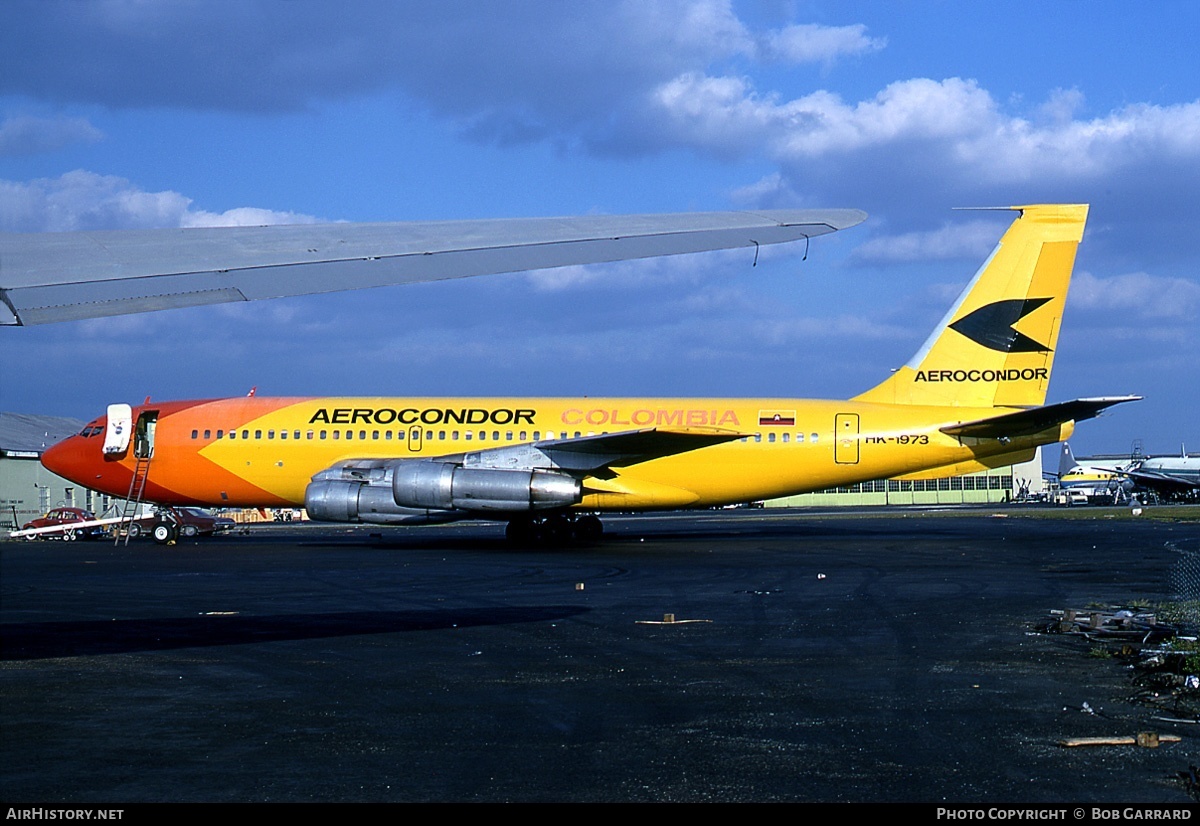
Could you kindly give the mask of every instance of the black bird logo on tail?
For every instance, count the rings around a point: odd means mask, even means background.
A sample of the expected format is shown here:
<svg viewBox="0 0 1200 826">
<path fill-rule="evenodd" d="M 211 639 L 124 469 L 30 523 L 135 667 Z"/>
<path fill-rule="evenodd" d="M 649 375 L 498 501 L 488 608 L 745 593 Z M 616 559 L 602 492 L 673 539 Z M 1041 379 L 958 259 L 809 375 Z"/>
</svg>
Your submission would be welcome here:
<svg viewBox="0 0 1200 826">
<path fill-rule="evenodd" d="M 950 327 L 978 344 L 993 350 L 1006 353 L 1041 352 L 1050 352 L 1050 348 L 1014 329 L 1012 325 L 1052 299 L 1046 298 L 1005 299 L 980 307 L 950 325 Z"/>
</svg>

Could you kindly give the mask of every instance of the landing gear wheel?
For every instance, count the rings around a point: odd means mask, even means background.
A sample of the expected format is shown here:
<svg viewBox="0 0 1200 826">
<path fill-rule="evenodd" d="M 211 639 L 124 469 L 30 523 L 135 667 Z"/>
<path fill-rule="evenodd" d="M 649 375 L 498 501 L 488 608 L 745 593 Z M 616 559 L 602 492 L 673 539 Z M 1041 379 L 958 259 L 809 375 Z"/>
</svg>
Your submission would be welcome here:
<svg viewBox="0 0 1200 826">
<path fill-rule="evenodd" d="M 194 525 L 184 525 L 180 532 L 184 537 L 191 538 L 198 536 L 199 532 L 198 528 Z"/>
<path fill-rule="evenodd" d="M 575 538 L 581 541 L 593 541 L 599 539 L 603 533 L 603 525 L 601 521 L 597 516 L 589 514 L 581 517 L 575 521 Z"/>
<path fill-rule="evenodd" d="M 132 522 L 127 529 L 127 534 L 129 538 L 139 538 L 143 533 L 143 528 L 138 522 Z"/>
<path fill-rule="evenodd" d="M 548 544 L 555 545 L 566 544 L 572 538 L 572 523 L 566 515 L 557 514 L 546 518 L 543 527 L 543 538 Z"/>
<path fill-rule="evenodd" d="M 153 527 L 152 535 L 155 542 L 163 546 L 176 539 L 176 531 L 174 526 L 167 523 L 158 523 Z"/>
<path fill-rule="evenodd" d="M 525 518 L 514 518 L 508 522 L 505 533 L 506 539 L 513 544 L 527 544 L 533 541 L 536 534 L 535 527 L 531 519 Z"/>
</svg>

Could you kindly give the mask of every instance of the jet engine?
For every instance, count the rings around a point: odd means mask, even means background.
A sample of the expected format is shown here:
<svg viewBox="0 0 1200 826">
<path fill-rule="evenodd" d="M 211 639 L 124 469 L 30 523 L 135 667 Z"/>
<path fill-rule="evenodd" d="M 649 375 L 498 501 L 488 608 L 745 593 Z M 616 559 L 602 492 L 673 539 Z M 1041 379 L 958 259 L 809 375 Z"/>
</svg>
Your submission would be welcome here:
<svg viewBox="0 0 1200 826">
<path fill-rule="evenodd" d="M 340 463 L 314 476 L 305 493 L 305 505 L 310 517 L 321 521 L 389 523 L 420 521 L 440 521 L 477 513 L 509 514 L 567 507 L 578 503 L 582 497 L 581 481 L 568 475 L 552 471 L 485 468 L 467 468 L 451 462 L 434 462 L 423 460 L 365 460 Z"/>
</svg>

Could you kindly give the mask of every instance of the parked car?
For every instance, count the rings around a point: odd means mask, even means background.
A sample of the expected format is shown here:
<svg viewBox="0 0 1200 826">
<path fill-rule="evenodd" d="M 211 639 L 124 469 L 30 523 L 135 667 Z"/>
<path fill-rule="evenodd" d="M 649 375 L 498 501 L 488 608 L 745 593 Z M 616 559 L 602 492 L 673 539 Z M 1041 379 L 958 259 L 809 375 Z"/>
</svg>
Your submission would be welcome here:
<svg viewBox="0 0 1200 826">
<path fill-rule="evenodd" d="M 142 517 L 131 522 L 127 529 L 130 537 L 135 538 L 145 534 L 152 534 L 156 525 L 166 522 L 174 524 L 174 532 L 183 537 L 207 536 L 232 530 L 236 527 L 236 522 L 226 517 L 212 515 L 200 508 L 194 507 L 162 507 L 154 515 Z M 165 536 L 171 538 L 169 531 Z M 155 539 L 161 538 L 155 533 Z"/>
<path fill-rule="evenodd" d="M 22 526 L 22 530 L 63 525 L 62 531 L 52 531 L 27 537 L 33 539 L 44 537 L 68 540 L 99 538 L 105 536 L 105 527 L 97 525 L 78 528 L 69 527 L 77 523 L 92 521 L 96 518 L 91 512 L 76 507 L 60 507 L 50 511 L 43 516 L 32 520 Z"/>
<path fill-rule="evenodd" d="M 196 526 L 199 534 L 204 535 L 220 534 L 232 530 L 237 527 L 237 523 L 228 517 L 215 515 L 197 507 L 182 507 L 175 509 L 183 521 L 181 524 L 185 527 L 190 524 Z"/>
</svg>

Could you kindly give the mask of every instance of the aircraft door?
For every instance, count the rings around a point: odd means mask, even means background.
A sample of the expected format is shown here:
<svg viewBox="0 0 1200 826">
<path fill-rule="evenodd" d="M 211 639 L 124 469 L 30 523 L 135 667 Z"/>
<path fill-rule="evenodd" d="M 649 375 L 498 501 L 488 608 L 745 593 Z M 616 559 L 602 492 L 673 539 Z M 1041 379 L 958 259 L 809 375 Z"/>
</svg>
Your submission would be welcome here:
<svg viewBox="0 0 1200 826">
<path fill-rule="evenodd" d="M 103 451 L 105 455 L 123 454 L 128 448 L 131 436 L 132 424 L 132 407 L 127 404 L 109 404 L 107 411 L 107 421 Z"/>
<path fill-rule="evenodd" d="M 411 452 L 420 452 L 422 444 L 422 429 L 420 425 L 409 428 L 408 449 Z"/>
<path fill-rule="evenodd" d="M 835 463 L 842 464 L 858 464 L 860 450 L 859 445 L 860 419 L 859 414 L 847 413 L 840 413 L 835 415 L 834 452 Z"/>
<path fill-rule="evenodd" d="M 153 456 L 158 410 L 143 411 L 139 416 L 135 430 L 134 445 L 135 458 L 148 459 Z"/>
</svg>

